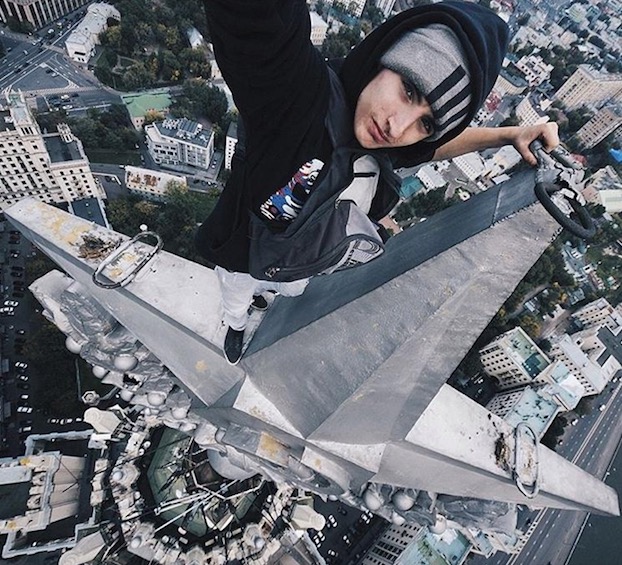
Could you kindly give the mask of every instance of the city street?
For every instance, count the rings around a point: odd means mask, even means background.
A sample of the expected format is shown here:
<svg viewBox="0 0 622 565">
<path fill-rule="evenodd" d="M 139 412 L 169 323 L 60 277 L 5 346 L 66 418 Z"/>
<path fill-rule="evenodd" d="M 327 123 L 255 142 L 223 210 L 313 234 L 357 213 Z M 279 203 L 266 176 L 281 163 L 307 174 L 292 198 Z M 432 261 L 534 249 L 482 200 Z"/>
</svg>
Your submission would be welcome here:
<svg viewBox="0 0 622 565">
<path fill-rule="evenodd" d="M 23 452 L 22 446 L 23 440 L 33 428 L 36 416 L 30 404 L 31 386 L 30 374 L 22 351 L 31 329 L 30 319 L 33 309 L 33 297 L 25 287 L 25 257 L 33 251 L 32 244 L 12 229 L 9 223 L 3 220 L 0 224 L 0 240 L 3 258 L 1 267 L 2 310 L 0 314 L 1 356 L 3 361 L 1 386 L 4 399 L 5 417 L 2 423 L 2 435 L 3 441 L 1 446 L 3 454 L 13 456 Z"/>
</svg>

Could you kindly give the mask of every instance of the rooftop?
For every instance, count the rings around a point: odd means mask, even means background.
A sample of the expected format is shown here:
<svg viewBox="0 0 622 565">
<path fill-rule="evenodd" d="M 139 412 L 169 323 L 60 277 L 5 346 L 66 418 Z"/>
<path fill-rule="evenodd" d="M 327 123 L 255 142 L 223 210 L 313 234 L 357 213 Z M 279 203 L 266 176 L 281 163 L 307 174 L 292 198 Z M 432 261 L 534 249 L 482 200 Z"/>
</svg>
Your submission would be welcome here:
<svg viewBox="0 0 622 565">
<path fill-rule="evenodd" d="M 14 131 L 15 127 L 12 119 L 10 110 L 6 109 L 4 110 L 0 110 L 0 132 L 10 131 Z"/>
<path fill-rule="evenodd" d="M 185 141 L 194 145 L 205 147 L 209 145 L 210 139 L 212 132 L 210 128 L 205 129 L 202 125 L 197 122 L 192 121 L 185 118 L 179 118 L 175 119 L 168 119 L 153 124 L 162 136 Z"/>
<path fill-rule="evenodd" d="M 94 222 L 104 227 L 108 227 L 108 223 L 105 214 L 104 210 L 100 202 L 97 198 L 82 198 L 84 199 L 75 200 L 70 203 L 71 210 L 73 214 L 84 219 Z"/>
<path fill-rule="evenodd" d="M 148 91 L 123 95 L 122 99 L 131 118 L 137 118 L 144 117 L 148 111 L 164 112 L 169 108 L 172 99 L 168 89 L 160 90 Z"/>
<path fill-rule="evenodd" d="M 73 141 L 68 143 L 64 142 L 59 135 L 55 134 L 45 136 L 43 138 L 52 163 L 60 163 L 70 161 L 84 160 L 84 157 L 79 150 L 77 142 Z"/>
</svg>

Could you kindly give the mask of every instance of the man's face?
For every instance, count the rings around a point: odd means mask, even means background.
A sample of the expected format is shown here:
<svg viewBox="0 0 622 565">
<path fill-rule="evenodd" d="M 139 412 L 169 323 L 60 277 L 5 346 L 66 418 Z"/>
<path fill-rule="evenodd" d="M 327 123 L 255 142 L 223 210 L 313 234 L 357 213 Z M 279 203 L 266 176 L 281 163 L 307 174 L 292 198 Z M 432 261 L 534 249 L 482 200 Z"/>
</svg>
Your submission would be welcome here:
<svg viewBox="0 0 622 565">
<path fill-rule="evenodd" d="M 354 131 L 356 138 L 362 147 L 369 149 L 400 147 L 411 145 L 426 138 L 434 133 L 434 121 L 431 107 L 417 89 L 399 74 L 391 70 L 384 68 L 368 83 L 359 96 L 355 110 L 354 123 Z"/>
</svg>

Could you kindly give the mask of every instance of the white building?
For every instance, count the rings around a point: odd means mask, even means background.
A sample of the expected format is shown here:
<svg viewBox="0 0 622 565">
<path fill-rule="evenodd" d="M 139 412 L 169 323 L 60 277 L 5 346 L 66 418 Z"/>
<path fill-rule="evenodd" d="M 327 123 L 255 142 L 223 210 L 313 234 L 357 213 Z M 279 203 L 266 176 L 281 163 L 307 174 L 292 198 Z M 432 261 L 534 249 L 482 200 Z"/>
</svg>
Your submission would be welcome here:
<svg viewBox="0 0 622 565">
<path fill-rule="evenodd" d="M 184 118 L 177 119 L 167 119 L 161 122 L 156 122 L 145 127 L 146 142 L 150 154 L 157 164 L 174 167 L 179 165 L 190 166 L 208 170 L 214 150 L 214 132 L 210 129 L 204 129 L 202 125 Z"/>
<path fill-rule="evenodd" d="M 168 186 L 170 182 L 175 182 L 187 187 L 187 180 L 185 176 L 175 175 L 161 171 L 154 170 L 127 165 L 125 168 L 125 184 L 130 191 L 147 199 L 160 201 L 165 199 Z"/>
<path fill-rule="evenodd" d="M 514 45 L 520 44 L 522 46 L 531 45 L 542 48 L 549 48 L 552 40 L 548 34 L 534 29 L 528 26 L 522 26 L 524 27 L 519 27 L 516 33 L 511 40 L 511 44 Z"/>
<path fill-rule="evenodd" d="M 227 170 L 231 169 L 232 160 L 238 140 L 238 125 L 236 121 L 232 121 L 229 125 L 227 132 L 225 144 L 225 148 L 224 165 Z"/>
<path fill-rule="evenodd" d="M 523 93 L 528 89 L 528 84 L 525 78 L 509 72 L 502 69 L 495 83 L 493 90 L 502 98 L 507 95 L 518 95 Z"/>
<path fill-rule="evenodd" d="M 61 124 L 57 133 L 43 135 L 20 93 L 5 92 L 5 105 L 0 106 L 0 168 L 2 172 L 0 179 L 0 207 L 5 208 L 26 197 L 33 197 L 48 203 L 70 202 L 77 199 L 88 197 L 105 198 L 105 193 L 94 177 L 81 143 L 71 132 L 68 126 Z"/>
<path fill-rule="evenodd" d="M 565 335 L 551 340 L 551 349 L 549 354 L 553 359 L 561 361 L 577 379 L 585 389 L 587 395 L 599 394 L 604 388 L 612 375 L 611 368 L 607 368 L 603 369 L 600 365 L 583 351 L 580 345 L 573 340 L 570 336 Z"/>
<path fill-rule="evenodd" d="M 86 15 L 80 23 L 71 33 L 65 42 L 65 47 L 70 58 L 77 62 L 86 64 L 94 54 L 95 50 L 95 46 L 99 44 L 99 34 L 108 28 L 107 22 L 109 18 L 120 21 L 120 14 L 116 8 L 109 4 L 105 3 L 96 3 L 89 6 Z"/>
<path fill-rule="evenodd" d="M 406 523 L 402 525 L 391 525 L 376 541 L 367 553 L 361 562 L 361 565 L 392 565 L 401 556 L 405 549 L 419 537 L 422 527 L 417 524 Z"/>
<path fill-rule="evenodd" d="M 604 326 L 609 328 L 613 332 L 617 334 L 622 328 L 622 316 L 619 310 L 615 308 L 604 298 L 600 298 L 582 307 L 572 314 L 572 318 L 584 329 L 597 328 Z"/>
<path fill-rule="evenodd" d="M 551 362 L 545 354 L 535 344 L 522 328 L 518 327 L 499 336 L 479 352 L 480 358 L 484 371 L 498 380 L 500 389 L 505 390 L 532 383 L 537 377 Z"/>
<path fill-rule="evenodd" d="M 584 148 L 588 149 L 593 147 L 599 143 L 610 134 L 622 127 L 622 104 L 602 108 L 584 125 L 576 132 L 576 138 Z"/>
<path fill-rule="evenodd" d="M 527 424 L 537 436 L 538 440 L 542 438 L 561 408 L 559 404 L 550 398 L 543 396 L 536 390 L 528 386 L 517 390 L 500 392 L 491 399 L 487 406 L 488 410 L 502 418 L 515 427 L 520 423 Z"/>
<path fill-rule="evenodd" d="M 186 30 L 186 36 L 188 39 L 190 45 L 194 50 L 205 45 L 205 40 L 202 34 L 194 27 L 192 26 Z"/>
<path fill-rule="evenodd" d="M 622 180 L 613 167 L 607 166 L 600 169 L 587 179 L 586 186 L 582 193 L 588 202 L 592 202 L 596 204 L 602 204 L 608 213 L 612 214 L 622 212 Z"/>
<path fill-rule="evenodd" d="M 476 181 L 485 171 L 484 161 L 480 154 L 476 152 L 472 152 L 454 158 L 453 162 L 470 181 Z"/>
<path fill-rule="evenodd" d="M 322 45 L 326 37 L 328 29 L 328 23 L 322 19 L 322 18 L 316 11 L 310 12 L 311 28 L 311 34 L 310 36 L 312 44 L 319 48 Z"/>
<path fill-rule="evenodd" d="M 396 0 L 375 0 L 375 4 L 377 8 L 381 11 L 386 19 L 390 16 L 396 2 Z"/>
<path fill-rule="evenodd" d="M 559 361 L 554 361 L 540 373 L 536 379 L 536 384 L 535 388 L 540 396 L 551 400 L 560 406 L 562 411 L 568 411 L 574 409 L 578 403 L 586 394 L 585 388 L 563 363 Z"/>
<path fill-rule="evenodd" d="M 516 115 L 521 126 L 529 126 L 548 122 L 550 119 L 546 112 L 546 110 L 551 106 L 551 101 L 538 95 L 533 95 L 527 96 L 520 101 L 516 108 Z"/>
<path fill-rule="evenodd" d="M 597 105 L 610 101 L 616 102 L 622 100 L 622 74 L 610 74 L 597 71 L 588 65 L 580 65 L 577 69 L 559 89 L 554 96 L 569 110 L 576 109 L 582 106 Z"/>
<path fill-rule="evenodd" d="M 3 22 L 7 22 L 8 18 L 12 17 L 21 22 L 29 22 L 35 29 L 39 29 L 50 23 L 63 17 L 70 12 L 78 9 L 89 2 L 89 0 L 0 0 L 0 18 Z"/>
<path fill-rule="evenodd" d="M 550 78 L 550 74 L 554 67 L 552 65 L 545 63 L 543 59 L 536 55 L 523 56 L 515 63 L 515 67 L 521 71 L 528 83 L 530 87 L 534 87 L 538 86 Z"/>
<path fill-rule="evenodd" d="M 420 168 L 415 174 L 416 178 L 418 178 L 428 191 L 447 186 L 447 182 L 442 175 L 438 172 L 437 165 L 433 164 L 426 164 Z"/>
</svg>

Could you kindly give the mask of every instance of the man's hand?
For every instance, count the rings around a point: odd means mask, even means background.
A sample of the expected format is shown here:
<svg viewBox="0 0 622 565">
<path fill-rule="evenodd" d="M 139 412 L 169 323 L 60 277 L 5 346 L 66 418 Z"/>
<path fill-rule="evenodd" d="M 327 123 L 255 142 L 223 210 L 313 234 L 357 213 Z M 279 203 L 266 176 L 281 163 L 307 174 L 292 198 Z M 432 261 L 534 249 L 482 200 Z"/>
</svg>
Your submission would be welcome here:
<svg viewBox="0 0 622 565">
<path fill-rule="evenodd" d="M 537 166 L 537 160 L 535 155 L 530 151 L 529 146 L 533 141 L 537 139 L 541 141 L 545 151 L 549 152 L 556 148 L 559 144 L 558 127 L 554 121 L 546 123 L 532 126 L 512 128 L 512 132 L 511 143 L 514 147 L 521 155 L 526 162 L 533 166 Z"/>
</svg>

